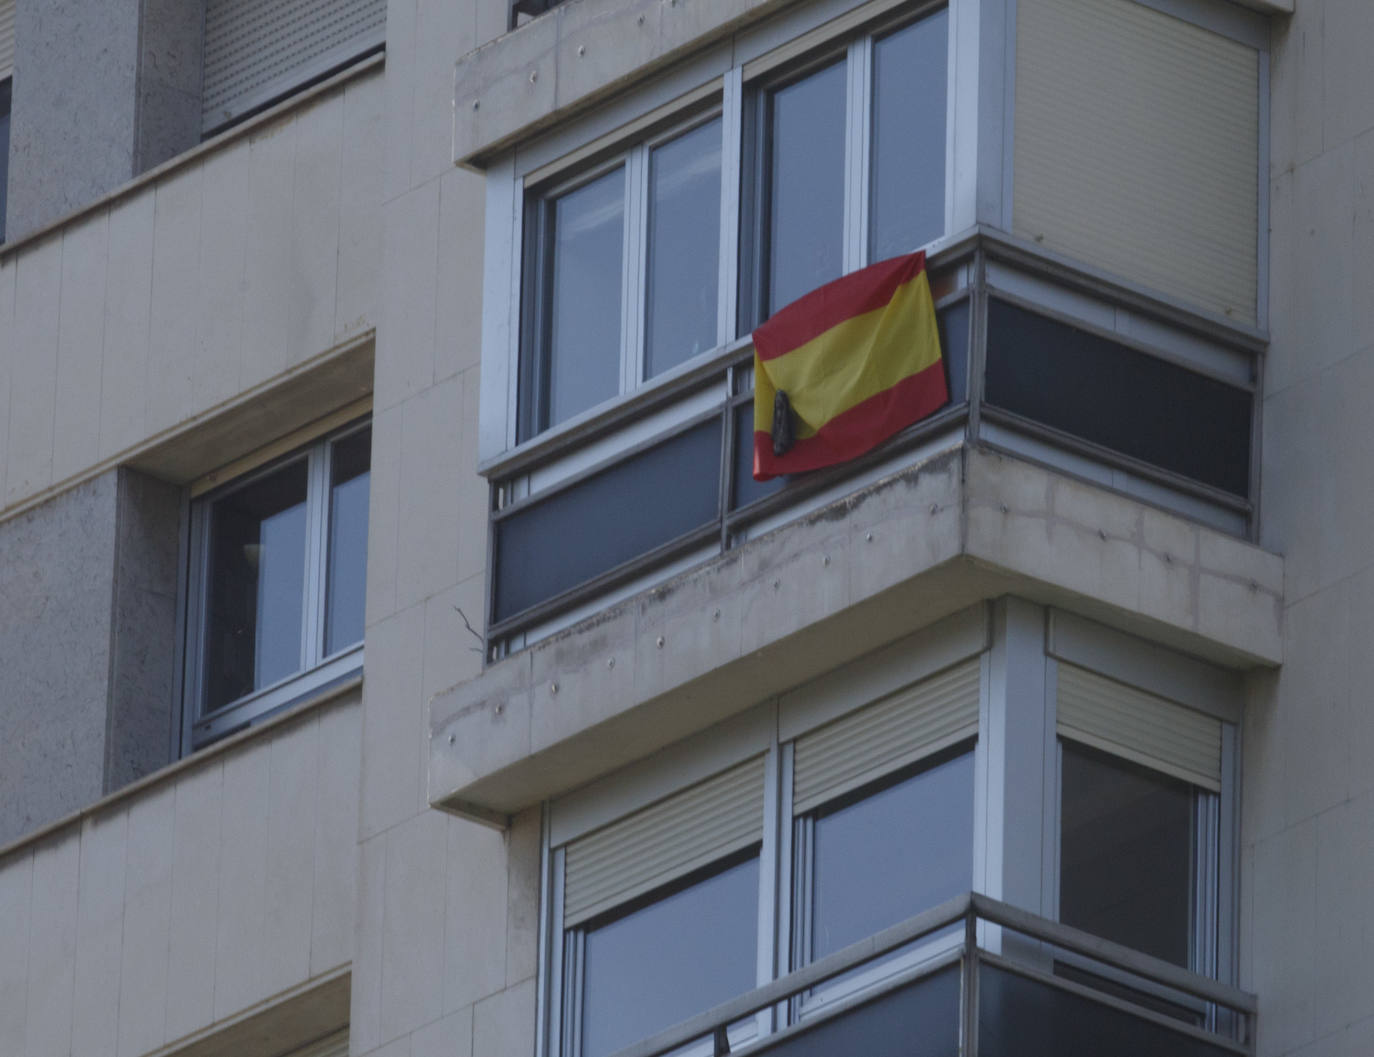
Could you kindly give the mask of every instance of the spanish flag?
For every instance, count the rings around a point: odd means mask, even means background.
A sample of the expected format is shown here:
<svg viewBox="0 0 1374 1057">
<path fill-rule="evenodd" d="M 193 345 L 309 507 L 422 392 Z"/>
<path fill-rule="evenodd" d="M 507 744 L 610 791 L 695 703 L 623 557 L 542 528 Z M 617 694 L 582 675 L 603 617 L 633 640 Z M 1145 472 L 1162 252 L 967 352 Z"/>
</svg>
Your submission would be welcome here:
<svg viewBox="0 0 1374 1057">
<path fill-rule="evenodd" d="M 778 475 L 812 470 L 852 459 L 943 406 L 949 398 L 923 251 L 874 264 L 820 287 L 785 307 L 754 331 L 754 479 L 764 481 Z"/>
</svg>

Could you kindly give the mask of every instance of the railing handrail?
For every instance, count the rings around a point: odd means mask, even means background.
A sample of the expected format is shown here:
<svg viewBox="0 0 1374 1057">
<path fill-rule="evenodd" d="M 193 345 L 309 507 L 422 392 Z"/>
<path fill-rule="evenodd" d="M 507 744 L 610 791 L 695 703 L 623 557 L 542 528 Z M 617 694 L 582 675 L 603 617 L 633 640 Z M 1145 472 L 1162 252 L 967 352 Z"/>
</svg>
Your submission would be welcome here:
<svg viewBox="0 0 1374 1057">
<path fill-rule="evenodd" d="M 660 1057 L 693 1041 L 711 1036 L 716 1030 L 788 1000 L 842 974 L 958 922 L 981 921 L 1124 970 L 1139 977 L 1251 1017 L 1257 1012 L 1257 1000 L 1252 994 L 1192 972 L 1174 964 L 1058 922 L 1054 922 L 980 893 L 970 892 L 959 895 L 818 960 L 615 1052 L 611 1057 Z M 903 982 L 943 967 L 948 962 L 936 959 L 919 973 L 902 973 L 898 979 Z"/>
</svg>

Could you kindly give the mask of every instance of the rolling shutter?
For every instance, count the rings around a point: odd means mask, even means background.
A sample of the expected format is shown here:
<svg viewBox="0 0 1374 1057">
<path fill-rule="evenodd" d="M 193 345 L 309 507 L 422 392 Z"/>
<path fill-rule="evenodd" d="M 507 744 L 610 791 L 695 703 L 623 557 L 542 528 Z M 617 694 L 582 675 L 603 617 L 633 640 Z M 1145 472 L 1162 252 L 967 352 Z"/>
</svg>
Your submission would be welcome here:
<svg viewBox="0 0 1374 1057">
<path fill-rule="evenodd" d="M 1060 736 L 1122 757 L 1218 793 L 1221 787 L 1222 724 L 1218 719 L 1148 693 L 1121 684 L 1083 669 L 1060 663 L 1058 672 L 1057 727 Z"/>
<path fill-rule="evenodd" d="M 800 814 L 889 772 L 977 735 L 980 693 L 980 660 L 974 658 L 893 694 L 797 739 L 794 752 L 793 813 Z"/>
<path fill-rule="evenodd" d="M 0 79 L 11 77 L 13 70 L 15 35 L 15 0 L 0 0 Z"/>
<path fill-rule="evenodd" d="M 1014 107 L 1013 231 L 1029 240 L 1237 321 L 1254 322 L 1257 302 L 1259 138 L 1259 55 L 1253 48 L 1131 0 L 1020 0 L 1017 6 L 1016 93 Z"/>
<path fill-rule="evenodd" d="M 757 757 L 567 844 L 565 855 L 564 886 L 564 925 L 569 928 L 761 840 L 764 796 L 764 757 Z"/>
<path fill-rule="evenodd" d="M 206 0 L 202 108 L 202 132 L 208 132 L 384 41 L 386 0 Z"/>
<path fill-rule="evenodd" d="M 348 1057 L 349 1041 L 349 1033 L 346 1029 L 291 1052 L 285 1057 Z"/>
</svg>

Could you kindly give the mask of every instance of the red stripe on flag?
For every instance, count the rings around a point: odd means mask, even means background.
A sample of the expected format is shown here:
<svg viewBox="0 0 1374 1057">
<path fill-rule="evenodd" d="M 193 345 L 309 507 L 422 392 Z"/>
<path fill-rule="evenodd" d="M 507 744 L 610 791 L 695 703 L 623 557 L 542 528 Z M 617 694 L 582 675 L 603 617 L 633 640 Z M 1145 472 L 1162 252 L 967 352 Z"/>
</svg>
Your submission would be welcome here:
<svg viewBox="0 0 1374 1057">
<path fill-rule="evenodd" d="M 848 319 L 883 307 L 890 302 L 898 287 L 916 277 L 925 267 L 924 251 L 882 261 L 823 285 L 781 309 L 753 332 L 753 342 L 761 360 L 769 360 L 786 354 Z"/>
<path fill-rule="evenodd" d="M 763 430 L 754 432 L 754 478 L 761 481 L 780 475 L 803 472 L 838 464 L 862 454 L 894 434 L 931 414 L 946 404 L 949 399 L 942 360 L 931 365 L 832 418 L 813 436 L 798 440 L 784 456 L 774 456 L 771 435 Z"/>
</svg>

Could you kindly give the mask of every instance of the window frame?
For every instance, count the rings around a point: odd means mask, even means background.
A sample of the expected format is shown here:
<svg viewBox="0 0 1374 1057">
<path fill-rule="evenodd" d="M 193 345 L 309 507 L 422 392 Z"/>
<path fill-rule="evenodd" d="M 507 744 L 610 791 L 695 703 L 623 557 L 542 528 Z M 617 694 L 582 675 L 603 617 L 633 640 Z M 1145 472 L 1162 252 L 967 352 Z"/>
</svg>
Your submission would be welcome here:
<svg viewBox="0 0 1374 1057">
<path fill-rule="evenodd" d="M 372 427 L 371 415 L 352 412 L 342 426 L 331 416 L 303 443 L 273 445 L 220 472 L 208 475 L 191 486 L 187 514 L 184 599 L 179 609 L 184 628 L 180 674 L 181 700 L 181 753 L 187 754 L 232 734 L 305 699 L 355 678 L 363 667 L 363 639 L 325 654 L 331 490 L 330 473 L 335 445 Z M 205 710 L 209 588 L 210 536 L 213 504 L 302 460 L 306 464 L 304 587 L 302 603 L 301 665 L 296 671 L 216 708 Z M 298 434 L 287 440 L 302 441 Z"/>
<path fill-rule="evenodd" d="M 942 11 L 947 17 L 944 214 L 943 233 L 926 245 L 931 250 L 950 235 L 955 207 L 953 150 L 956 103 L 954 6 L 945 0 L 875 0 L 848 11 L 836 0 L 777 18 L 689 61 L 625 103 L 587 115 L 512 152 L 488 168 L 483 337 L 483 385 L 479 447 L 482 473 L 518 452 L 555 448 L 627 398 L 645 398 L 706 366 L 724 362 L 747 338 L 752 322 L 741 319 L 740 300 L 746 200 L 752 192 L 748 111 L 757 107 L 762 89 L 838 58 L 847 64 L 844 273 L 866 265 L 870 154 L 873 40 Z M 716 346 L 648 380 L 634 381 L 641 371 L 645 276 L 643 230 L 636 232 L 638 261 L 634 271 L 622 260 L 622 318 L 633 319 L 634 335 L 622 331 L 621 388 L 613 397 L 545 429 L 526 435 L 523 374 L 529 355 L 527 340 L 532 325 L 527 260 L 531 245 L 531 202 L 567 190 L 641 151 L 640 178 L 647 182 L 647 150 L 715 117 L 722 121 L 721 183 Z M 626 196 L 640 214 L 637 222 L 627 213 L 627 229 L 647 218 L 643 194 Z M 637 290 L 635 304 L 624 297 Z"/>
<path fill-rule="evenodd" d="M 1222 791 L 1194 802 L 1200 823 L 1196 840 L 1214 849 L 1206 862 L 1194 863 L 1194 971 L 1233 983 L 1237 974 L 1238 757 L 1243 686 L 1240 676 L 1082 618 L 1013 599 L 973 606 L 653 756 L 544 806 L 538 1050 L 541 1057 L 569 1057 L 577 1051 L 562 1049 L 563 1011 L 576 997 L 567 990 L 570 929 L 562 929 L 564 851 L 568 843 L 765 751 L 764 827 L 760 861 L 758 984 L 795 969 L 796 920 L 806 901 L 804 872 L 796 867 L 806 819 L 854 793 L 841 792 L 801 814 L 793 813 L 793 747 L 797 738 L 917 682 L 975 659 L 978 667 L 978 729 L 974 737 L 934 747 L 914 761 L 895 764 L 853 791 L 862 795 L 971 752 L 973 777 L 972 889 L 999 899 L 1038 901 L 1041 916 L 1058 921 L 1058 875 L 1060 740 L 1056 727 L 1057 663 L 1062 659 L 1206 714 L 1222 722 Z M 965 942 L 962 935 L 930 938 L 912 950 L 895 952 L 848 981 L 842 977 L 809 996 L 757 1014 L 756 1033 L 767 1033 L 830 1009 Z M 1091 961 L 1005 937 L 998 926 L 981 926 L 980 945 L 994 953 L 1013 949 L 1051 970 L 1056 959 L 1138 992 L 1144 999 L 1178 1003 L 1179 994 Z M 1216 1030 L 1216 1011 L 1200 1002 L 1182 1003 Z M 1198 925 L 1216 940 L 1199 945 Z M 1038 837 L 1020 831 L 1033 819 Z"/>
</svg>

